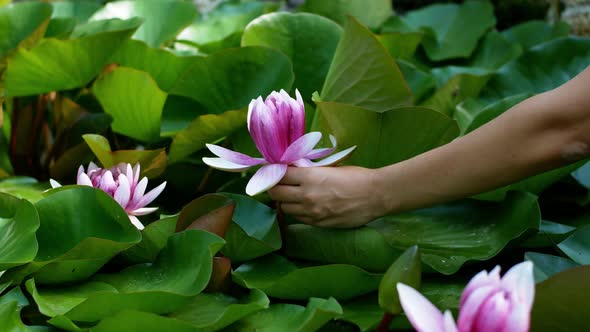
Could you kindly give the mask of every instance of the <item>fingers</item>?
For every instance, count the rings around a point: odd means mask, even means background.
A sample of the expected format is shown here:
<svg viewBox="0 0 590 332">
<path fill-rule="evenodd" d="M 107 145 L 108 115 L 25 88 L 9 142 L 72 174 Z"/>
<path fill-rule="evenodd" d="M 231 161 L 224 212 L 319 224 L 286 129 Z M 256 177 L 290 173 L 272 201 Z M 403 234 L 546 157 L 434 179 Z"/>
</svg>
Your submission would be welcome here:
<svg viewBox="0 0 590 332">
<path fill-rule="evenodd" d="M 280 207 L 281 207 L 282 211 L 286 213 L 287 214 L 292 215 L 296 217 L 302 217 L 309 218 L 307 212 L 304 208 L 302 204 L 296 203 L 281 203 Z"/>
<path fill-rule="evenodd" d="M 306 176 L 306 171 L 310 171 L 309 170 L 305 168 L 289 167 L 286 174 L 280 182 L 280 184 L 289 185 L 300 185 L 304 182 L 305 174 Z"/>
<path fill-rule="evenodd" d="M 302 200 L 303 189 L 299 186 L 285 185 L 277 185 L 268 191 L 272 199 L 279 202 L 288 203 L 292 203 L 301 202 Z"/>
</svg>

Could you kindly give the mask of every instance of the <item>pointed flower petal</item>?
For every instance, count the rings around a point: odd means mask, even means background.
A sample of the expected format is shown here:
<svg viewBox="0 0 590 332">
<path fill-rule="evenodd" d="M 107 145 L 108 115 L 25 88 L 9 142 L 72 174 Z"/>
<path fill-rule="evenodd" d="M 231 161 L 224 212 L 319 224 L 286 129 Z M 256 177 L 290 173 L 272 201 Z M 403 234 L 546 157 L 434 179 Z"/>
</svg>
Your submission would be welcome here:
<svg viewBox="0 0 590 332">
<path fill-rule="evenodd" d="M 205 164 L 213 168 L 225 171 L 234 172 L 241 172 L 250 168 L 251 166 L 246 165 L 236 164 L 221 158 L 215 158 L 203 157 L 202 159 Z"/>
<path fill-rule="evenodd" d="M 77 183 L 78 185 L 93 186 L 91 179 L 89 178 L 87 174 L 83 173 L 81 173 L 78 177 L 77 179 Z"/>
<path fill-rule="evenodd" d="M 458 329 L 451 313 L 448 309 L 444 314 L 444 331 L 447 332 L 458 332 Z"/>
<path fill-rule="evenodd" d="M 217 145 L 211 144 L 206 144 L 206 146 L 212 153 L 221 158 L 233 163 L 237 164 L 250 166 L 259 165 L 265 162 L 265 160 L 261 158 L 254 158 L 244 154 L 234 151 L 225 148 Z"/>
<path fill-rule="evenodd" d="M 443 314 L 429 301 L 417 291 L 411 287 L 401 283 L 397 283 L 397 288 L 401 304 L 408 319 L 417 332 L 445 332 L 445 324 Z"/>
<path fill-rule="evenodd" d="M 134 225 L 137 229 L 142 230 L 145 228 L 143 224 L 140 222 L 138 218 L 132 215 L 129 215 L 130 222 Z"/>
<path fill-rule="evenodd" d="M 143 207 L 145 208 L 140 208 L 132 211 L 129 213 L 136 216 L 140 216 L 149 214 L 154 212 L 159 209 L 156 207 Z"/>
<path fill-rule="evenodd" d="M 165 181 L 155 188 L 153 189 L 143 196 L 137 204 L 137 208 L 141 208 L 149 204 L 159 196 L 165 188 L 167 183 L 166 181 Z"/>
<path fill-rule="evenodd" d="M 327 156 L 334 152 L 337 146 L 336 138 L 332 135 L 329 136 L 329 137 L 332 144 L 332 148 L 325 148 L 315 149 L 310 152 L 305 158 L 310 160 L 322 158 Z"/>
<path fill-rule="evenodd" d="M 284 176 L 289 166 L 285 164 L 270 164 L 261 167 L 254 175 L 250 180 L 247 185 L 246 189 L 246 193 L 251 196 L 254 196 L 267 190 L 271 188 L 277 184 Z"/>
<path fill-rule="evenodd" d="M 49 181 L 52 188 L 58 188 L 62 186 L 60 183 L 55 180 L 51 179 Z"/>
<path fill-rule="evenodd" d="M 533 264 L 529 261 L 525 261 L 514 266 L 502 277 L 502 284 L 508 292 L 512 294 L 518 302 L 525 304 L 529 308 L 531 308 L 534 300 L 535 285 L 533 271 Z"/>
<path fill-rule="evenodd" d="M 469 282 L 466 286 L 461 296 L 460 305 L 461 309 L 467 299 L 471 294 L 475 290 L 485 286 L 496 285 L 500 284 L 500 266 L 496 266 L 489 274 L 484 270 L 475 275 Z"/>
<path fill-rule="evenodd" d="M 300 137 L 289 146 L 284 153 L 280 160 L 283 164 L 284 163 L 288 164 L 294 161 L 302 158 L 309 154 L 318 143 L 322 136 L 320 132 L 312 132 Z"/>
<path fill-rule="evenodd" d="M 352 147 L 347 149 L 339 152 L 328 157 L 320 161 L 316 162 L 311 162 L 311 166 L 298 166 L 301 167 L 331 166 L 340 162 L 350 155 L 355 149 L 357 147 L 355 146 Z"/>
<path fill-rule="evenodd" d="M 118 178 L 119 184 L 119 185 L 114 194 L 113 198 L 125 209 L 127 205 L 129 202 L 131 194 L 130 184 L 126 176 L 122 174 L 120 174 Z"/>
</svg>

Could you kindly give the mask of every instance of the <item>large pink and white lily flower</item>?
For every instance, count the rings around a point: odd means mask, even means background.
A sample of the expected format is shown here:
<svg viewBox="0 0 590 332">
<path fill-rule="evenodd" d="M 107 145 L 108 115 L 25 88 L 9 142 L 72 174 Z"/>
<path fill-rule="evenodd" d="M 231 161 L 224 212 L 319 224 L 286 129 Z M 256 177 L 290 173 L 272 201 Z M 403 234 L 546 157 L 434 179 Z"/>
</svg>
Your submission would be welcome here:
<svg viewBox="0 0 590 332">
<path fill-rule="evenodd" d="M 533 264 L 529 262 L 524 262 L 513 266 L 501 279 L 498 265 L 489 273 L 483 271 L 474 276 L 463 291 L 460 302 L 459 318 L 457 324 L 448 310 L 443 314 L 430 302 L 416 290 L 401 283 L 397 284 L 400 301 L 405 313 L 413 327 L 419 332 L 524 332 L 529 331 L 530 321 L 530 314 L 534 299 L 535 285 L 533 275 Z"/>
<path fill-rule="evenodd" d="M 258 150 L 264 158 L 256 158 L 212 144 L 206 144 L 210 151 L 219 158 L 203 158 L 204 163 L 214 168 L 226 171 L 240 172 L 257 165 L 263 165 L 250 180 L 246 188 L 246 193 L 252 196 L 268 190 L 277 184 L 283 177 L 287 171 L 289 165 L 300 167 L 325 166 L 334 165 L 349 155 L 356 147 L 349 148 L 317 162 L 312 160 L 327 157 L 336 150 L 336 139 L 330 135 L 331 148 L 315 148 L 323 135 L 319 132 L 312 132 L 305 134 L 305 112 L 303 100 L 300 94 L 296 89 L 296 99 L 292 98 L 282 89 L 280 92 L 272 92 L 264 101 L 261 96 L 249 103 L 247 121 L 248 129 Z"/>
<path fill-rule="evenodd" d="M 91 162 L 86 172 L 83 166 L 79 166 L 77 177 L 77 184 L 94 187 L 103 191 L 115 199 L 119 204 L 127 213 L 132 224 L 141 230 L 144 226 L 137 217 L 155 212 L 158 208 L 154 207 L 145 207 L 160 195 L 166 185 L 166 181 L 147 193 L 145 191 L 149 180 L 144 176 L 139 182 L 140 170 L 140 166 L 138 163 L 132 168 L 131 164 L 125 163 L 121 163 L 109 169 L 104 169 Z M 62 186 L 56 181 L 52 179 L 50 181 L 52 188 L 57 188 Z"/>
</svg>

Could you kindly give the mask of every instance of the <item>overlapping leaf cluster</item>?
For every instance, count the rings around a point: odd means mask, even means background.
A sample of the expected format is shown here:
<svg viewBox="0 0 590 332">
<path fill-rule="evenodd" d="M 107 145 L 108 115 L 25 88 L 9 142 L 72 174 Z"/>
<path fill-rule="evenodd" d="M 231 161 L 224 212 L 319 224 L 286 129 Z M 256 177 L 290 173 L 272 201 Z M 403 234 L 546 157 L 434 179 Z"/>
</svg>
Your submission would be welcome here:
<svg viewBox="0 0 590 332">
<path fill-rule="evenodd" d="M 524 258 L 534 261 L 538 283 L 532 329 L 539 331 L 587 330 L 590 251 L 589 191 L 590 166 L 576 165 L 548 172 L 473 198 L 433 208 L 380 218 L 363 228 L 347 230 L 320 229 L 300 224 L 278 225 L 277 214 L 266 197 L 249 198 L 242 195 L 249 174 L 228 174 L 208 169 L 201 161 L 206 143 L 218 143 L 252 155 L 256 152 L 245 128 L 247 103 L 274 90 L 301 91 L 306 103 L 309 127 L 334 134 L 342 146 L 359 146 L 347 163 L 367 167 L 379 167 L 408 159 L 477 129 L 526 97 L 556 87 L 590 65 L 590 39 L 569 36 L 567 25 L 533 21 L 497 32 L 491 4 L 484 1 L 434 5 L 396 17 L 389 0 L 343 1 L 308 0 L 295 12 L 282 11 L 276 2 L 227 0 L 211 12 L 200 13 L 190 1 L 123 0 L 103 4 L 93 1 L 21 2 L 0 7 L 0 271 L 0 331 L 8 331 L 252 331 L 307 331 L 375 328 L 382 315 L 376 293 L 384 273 L 406 249 L 418 244 L 423 265 L 422 292 L 443 309 L 457 309 L 460 291 L 473 272 L 501 263 L 505 269 Z M 120 162 L 140 163 L 145 176 L 169 181 L 160 201 L 162 215 L 140 232 L 131 225 L 121 207 L 106 194 L 93 188 L 69 186 L 46 192 L 49 177 L 71 184 L 79 165 L 94 160 L 108 168 Z M 392 327 L 408 328 L 402 317 L 397 317 Z"/>
</svg>

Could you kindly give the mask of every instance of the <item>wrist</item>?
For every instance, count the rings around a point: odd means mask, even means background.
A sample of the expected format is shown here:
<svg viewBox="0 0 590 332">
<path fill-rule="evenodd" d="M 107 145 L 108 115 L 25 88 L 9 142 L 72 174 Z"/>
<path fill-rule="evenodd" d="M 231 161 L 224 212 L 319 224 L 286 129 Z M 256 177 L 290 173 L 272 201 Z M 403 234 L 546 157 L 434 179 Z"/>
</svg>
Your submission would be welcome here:
<svg viewBox="0 0 590 332">
<path fill-rule="evenodd" d="M 390 214 L 395 214 L 401 210 L 400 197 L 395 193 L 396 189 L 391 180 L 391 166 L 374 169 L 370 169 L 372 176 L 371 187 L 374 193 L 377 211 L 379 216 L 382 216 Z"/>
</svg>

